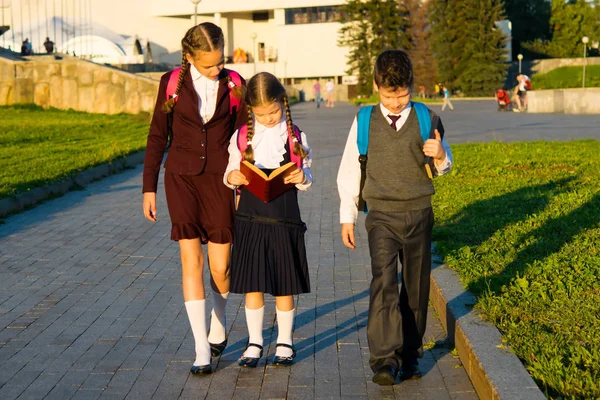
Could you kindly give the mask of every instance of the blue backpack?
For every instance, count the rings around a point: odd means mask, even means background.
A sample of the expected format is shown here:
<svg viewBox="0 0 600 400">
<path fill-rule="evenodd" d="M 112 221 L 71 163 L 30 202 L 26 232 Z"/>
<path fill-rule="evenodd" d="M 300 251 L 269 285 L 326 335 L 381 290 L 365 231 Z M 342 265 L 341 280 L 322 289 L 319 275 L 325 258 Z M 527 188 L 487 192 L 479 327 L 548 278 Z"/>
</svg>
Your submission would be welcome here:
<svg viewBox="0 0 600 400">
<path fill-rule="evenodd" d="M 361 174 L 358 210 L 368 213 L 368 209 L 363 197 L 363 190 L 366 179 L 367 155 L 369 138 L 371 115 L 375 106 L 365 106 L 360 109 L 357 116 L 358 131 L 357 138 L 357 144 L 359 152 L 359 160 L 361 168 Z M 417 102 L 411 102 L 411 106 L 415 108 L 419 124 L 421 136 L 424 142 L 432 136 L 432 120 L 428 108 L 423 103 Z M 432 178 L 431 168 L 429 164 L 429 157 L 426 157 L 426 167 L 429 178 Z M 437 128 L 437 122 L 434 127 Z M 439 119 L 436 116 L 436 121 Z"/>
</svg>

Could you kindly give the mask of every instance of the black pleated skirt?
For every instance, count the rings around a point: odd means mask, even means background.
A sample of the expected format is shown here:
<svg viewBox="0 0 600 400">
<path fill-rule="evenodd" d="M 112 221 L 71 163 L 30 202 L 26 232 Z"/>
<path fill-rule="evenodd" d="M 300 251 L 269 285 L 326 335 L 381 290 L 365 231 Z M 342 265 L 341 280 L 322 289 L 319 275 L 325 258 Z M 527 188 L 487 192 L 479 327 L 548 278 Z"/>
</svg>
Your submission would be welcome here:
<svg viewBox="0 0 600 400">
<path fill-rule="evenodd" d="M 306 225 L 301 221 L 296 189 L 289 190 L 267 204 L 242 187 L 239 204 L 235 220 L 231 267 L 231 281 L 230 292 L 237 293 L 261 292 L 277 296 L 295 295 L 310 292 L 310 285 L 304 236 L 306 231 Z M 268 175 L 271 170 L 264 170 Z"/>
</svg>

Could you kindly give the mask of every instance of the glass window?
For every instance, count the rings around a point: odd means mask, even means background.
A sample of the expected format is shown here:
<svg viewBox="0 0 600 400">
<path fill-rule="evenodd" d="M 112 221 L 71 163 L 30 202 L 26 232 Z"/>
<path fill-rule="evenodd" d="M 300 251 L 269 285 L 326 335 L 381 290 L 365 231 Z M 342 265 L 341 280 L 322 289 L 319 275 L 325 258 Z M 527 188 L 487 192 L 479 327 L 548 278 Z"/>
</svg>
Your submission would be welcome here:
<svg viewBox="0 0 600 400">
<path fill-rule="evenodd" d="M 338 6 L 326 6 L 322 7 L 296 8 L 286 9 L 285 14 L 287 25 L 296 24 L 318 23 L 333 22 L 339 22 L 341 18 L 341 14 Z"/>
</svg>

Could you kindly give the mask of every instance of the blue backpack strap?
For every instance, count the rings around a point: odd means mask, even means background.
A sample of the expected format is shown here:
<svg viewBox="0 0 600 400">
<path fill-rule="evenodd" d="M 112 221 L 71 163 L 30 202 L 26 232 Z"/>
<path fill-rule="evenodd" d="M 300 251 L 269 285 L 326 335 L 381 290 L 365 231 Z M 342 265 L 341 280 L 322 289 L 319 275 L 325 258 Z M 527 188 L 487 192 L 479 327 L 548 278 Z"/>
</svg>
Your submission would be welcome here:
<svg viewBox="0 0 600 400">
<path fill-rule="evenodd" d="M 425 142 L 429 139 L 431 128 L 431 116 L 429 110 L 425 104 L 418 102 L 411 102 L 416 111 L 420 128 L 420 131 L 423 142 Z"/>
<path fill-rule="evenodd" d="M 369 137 L 371 115 L 374 107 L 372 106 L 365 106 L 358 111 L 357 118 L 357 144 L 359 152 L 359 160 L 361 171 L 360 186 L 358 206 L 358 210 L 368 213 L 368 209 L 366 203 L 363 198 L 362 192 L 366 181 L 366 176 L 367 156 Z"/>
<path fill-rule="evenodd" d="M 372 106 L 365 106 L 360 109 L 357 115 L 357 123 L 358 127 L 357 136 L 357 144 L 360 155 L 366 155 L 368 149 L 369 135 L 371 115 L 374 107 Z"/>
</svg>

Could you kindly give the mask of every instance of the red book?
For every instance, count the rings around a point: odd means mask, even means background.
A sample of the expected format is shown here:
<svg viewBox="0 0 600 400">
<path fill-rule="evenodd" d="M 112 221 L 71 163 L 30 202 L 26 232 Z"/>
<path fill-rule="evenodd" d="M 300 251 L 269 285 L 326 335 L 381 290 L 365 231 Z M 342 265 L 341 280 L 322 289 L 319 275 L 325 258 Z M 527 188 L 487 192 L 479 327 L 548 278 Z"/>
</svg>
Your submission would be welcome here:
<svg viewBox="0 0 600 400">
<path fill-rule="evenodd" d="M 274 170 L 267 176 L 263 171 L 247 161 L 243 160 L 240 166 L 240 170 L 249 183 L 245 188 L 266 203 L 277 197 L 286 191 L 295 187 L 294 183 L 284 183 L 285 178 L 298 168 L 295 162 L 290 162 Z"/>
</svg>

